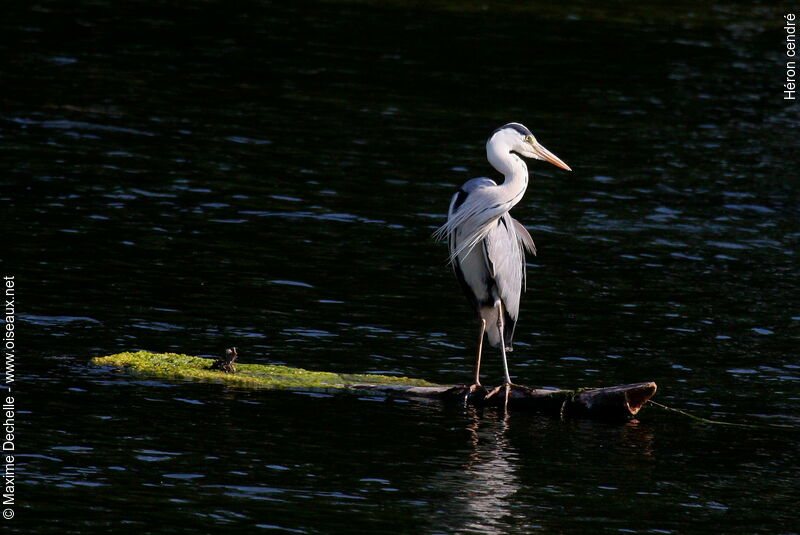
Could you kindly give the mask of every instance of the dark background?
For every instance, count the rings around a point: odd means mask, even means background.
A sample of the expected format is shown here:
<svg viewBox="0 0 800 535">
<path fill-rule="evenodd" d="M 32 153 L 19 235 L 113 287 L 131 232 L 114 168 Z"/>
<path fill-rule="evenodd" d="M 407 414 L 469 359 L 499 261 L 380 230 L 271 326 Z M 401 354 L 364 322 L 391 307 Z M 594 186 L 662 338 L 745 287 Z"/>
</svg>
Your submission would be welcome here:
<svg viewBox="0 0 800 535">
<path fill-rule="evenodd" d="M 798 389 L 798 250 L 797 105 L 783 100 L 785 6 L 749 2 L 655 3 L 301 2 L 98 2 L 19 2 L 4 9 L 0 63 L 3 271 L 17 278 L 19 454 L 16 519 L 3 524 L 18 533 L 201 532 L 218 529 L 296 533 L 796 533 Z M 135 348 L 212 356 L 235 344 L 246 362 L 275 362 L 318 370 L 389 373 L 451 383 L 469 380 L 474 333 L 471 314 L 446 264 L 446 247 L 431 241 L 457 185 L 474 176 L 498 177 L 485 160 L 484 142 L 497 125 L 519 120 L 575 170 L 572 174 L 532 161 L 529 192 L 514 212 L 537 240 L 510 366 L 515 381 L 528 385 L 572 387 L 655 380 L 660 388 L 656 400 L 709 417 L 784 429 L 706 426 L 651 408 L 626 426 L 472 412 L 433 405 L 236 390 L 218 386 L 155 381 L 89 365 L 89 358 Z M 499 358 L 491 351 L 484 359 L 487 384 L 500 377 Z"/>
</svg>

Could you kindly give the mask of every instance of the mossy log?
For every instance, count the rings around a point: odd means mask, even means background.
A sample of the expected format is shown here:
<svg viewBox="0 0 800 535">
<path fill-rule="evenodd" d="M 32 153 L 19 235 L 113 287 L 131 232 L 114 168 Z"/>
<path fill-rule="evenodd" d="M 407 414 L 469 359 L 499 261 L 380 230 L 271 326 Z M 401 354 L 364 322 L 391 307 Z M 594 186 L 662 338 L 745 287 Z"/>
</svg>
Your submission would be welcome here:
<svg viewBox="0 0 800 535">
<path fill-rule="evenodd" d="M 572 390 L 556 390 L 534 389 L 518 385 L 512 386 L 506 395 L 505 389 L 484 389 L 471 390 L 466 386 L 441 385 L 418 379 L 370 374 L 342 374 L 312 371 L 284 366 L 236 363 L 235 373 L 227 372 L 213 359 L 170 353 L 161 354 L 139 351 L 92 358 L 94 364 L 125 369 L 156 377 L 222 383 L 240 387 L 329 392 L 353 392 L 383 396 L 437 400 L 541 413 L 562 418 L 631 419 L 656 392 L 656 383 L 650 382 L 608 387 Z"/>
<path fill-rule="evenodd" d="M 205 382 L 215 382 L 250 388 L 257 388 L 320 391 L 335 391 L 353 389 L 351 385 L 402 386 L 440 386 L 427 381 L 402 377 L 365 374 L 342 374 L 314 371 L 278 365 L 246 364 L 235 362 L 235 373 L 226 372 L 217 364 L 218 360 L 172 353 L 153 353 L 145 351 L 121 353 L 92 359 L 93 364 L 122 368 L 156 377 L 184 379 Z"/>
</svg>

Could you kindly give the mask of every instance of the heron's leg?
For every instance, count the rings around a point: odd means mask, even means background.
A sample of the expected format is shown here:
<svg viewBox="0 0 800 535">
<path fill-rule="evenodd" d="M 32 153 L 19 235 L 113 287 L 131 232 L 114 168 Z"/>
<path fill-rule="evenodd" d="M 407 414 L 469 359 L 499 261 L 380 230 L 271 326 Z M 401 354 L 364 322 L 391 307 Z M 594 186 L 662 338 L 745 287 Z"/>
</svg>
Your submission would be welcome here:
<svg viewBox="0 0 800 535">
<path fill-rule="evenodd" d="M 499 330 L 500 338 L 500 346 L 501 350 L 504 374 L 504 385 L 510 385 L 511 381 L 508 368 L 505 345 L 504 336 L 503 308 L 500 300 L 496 300 L 495 304 L 498 314 L 497 326 Z M 508 388 L 506 394 L 508 397 Z"/>
<path fill-rule="evenodd" d="M 482 348 L 485 331 L 486 323 L 485 319 L 481 318 L 479 325 L 479 335 L 477 347 L 477 351 L 475 369 L 475 373 L 473 386 L 476 387 L 481 386 L 480 379 L 480 371 L 482 352 Z"/>
<path fill-rule="evenodd" d="M 491 398 L 502 390 L 504 391 L 504 402 L 503 409 L 507 410 L 512 385 L 509 373 L 506 354 L 504 335 L 503 311 L 502 302 L 498 299 L 494 305 L 498 312 L 497 326 L 498 330 L 499 329 L 501 353 L 502 357 L 504 374 L 504 381 L 502 385 L 495 388 L 487 395 L 485 399 Z"/>
</svg>

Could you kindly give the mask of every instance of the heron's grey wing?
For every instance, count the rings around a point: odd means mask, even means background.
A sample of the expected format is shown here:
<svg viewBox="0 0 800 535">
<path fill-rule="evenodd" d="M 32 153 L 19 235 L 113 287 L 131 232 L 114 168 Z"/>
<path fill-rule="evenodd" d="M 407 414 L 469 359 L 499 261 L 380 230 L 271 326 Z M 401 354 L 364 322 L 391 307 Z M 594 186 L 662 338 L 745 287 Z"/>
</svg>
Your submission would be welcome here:
<svg viewBox="0 0 800 535">
<path fill-rule="evenodd" d="M 455 255 L 455 252 L 461 249 L 468 234 L 458 227 L 448 234 L 448 243 L 452 260 L 452 267 L 462 289 L 467 298 L 477 311 L 482 304 L 490 300 L 486 283 L 488 279 L 486 263 L 482 252 L 477 248 L 470 254 Z M 493 180 L 486 178 L 477 178 L 468 181 L 461 186 L 453 196 L 448 211 L 448 220 L 452 219 L 468 199 L 473 196 L 481 197 L 483 188 L 497 186 Z"/>
<path fill-rule="evenodd" d="M 489 232 L 483 242 L 486 261 L 496 289 L 497 295 L 502 301 L 506 313 L 504 335 L 507 343 L 510 347 L 514 329 L 519 313 L 520 299 L 523 287 L 525 266 L 524 254 L 513 219 L 507 212 L 498 219 L 497 225 Z"/>
</svg>

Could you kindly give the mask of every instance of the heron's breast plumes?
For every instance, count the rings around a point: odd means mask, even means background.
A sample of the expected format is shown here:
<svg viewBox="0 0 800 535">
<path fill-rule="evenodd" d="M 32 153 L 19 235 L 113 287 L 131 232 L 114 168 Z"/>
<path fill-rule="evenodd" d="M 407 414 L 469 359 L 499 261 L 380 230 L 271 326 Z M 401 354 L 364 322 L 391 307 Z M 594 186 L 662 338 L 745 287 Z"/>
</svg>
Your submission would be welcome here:
<svg viewBox="0 0 800 535">
<path fill-rule="evenodd" d="M 460 206 L 454 207 L 452 202 L 447 222 L 434 233 L 433 238 L 439 241 L 448 241 L 450 245 L 450 259 L 451 263 L 456 257 L 470 253 L 475 246 L 482 241 L 496 224 L 498 219 L 510 210 L 519 200 L 524 192 L 523 190 L 509 198 L 505 195 L 502 187 L 494 186 L 482 186 L 470 191 Z"/>
</svg>

